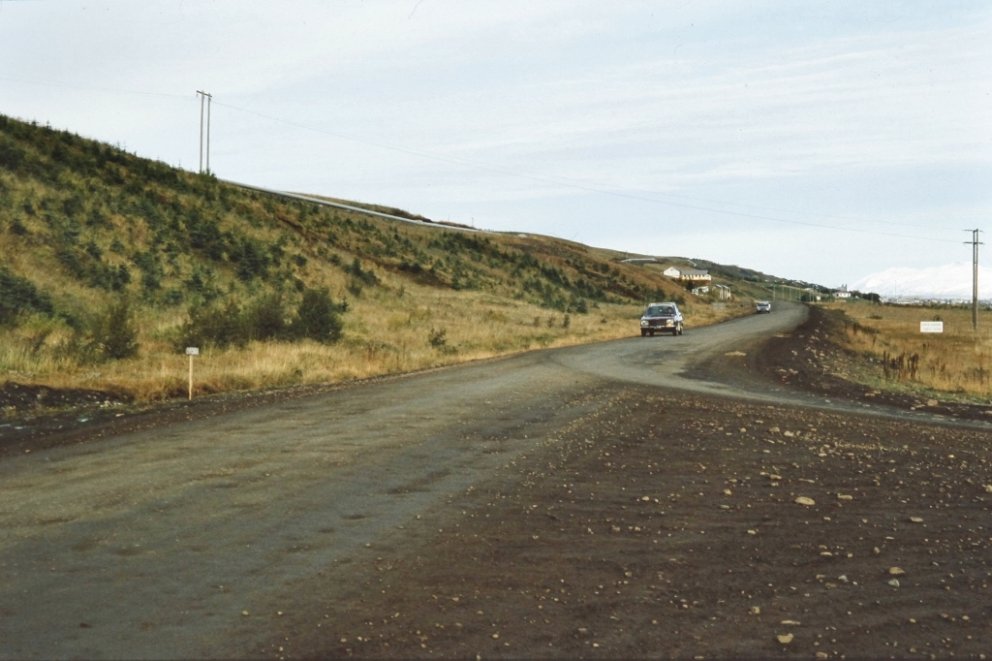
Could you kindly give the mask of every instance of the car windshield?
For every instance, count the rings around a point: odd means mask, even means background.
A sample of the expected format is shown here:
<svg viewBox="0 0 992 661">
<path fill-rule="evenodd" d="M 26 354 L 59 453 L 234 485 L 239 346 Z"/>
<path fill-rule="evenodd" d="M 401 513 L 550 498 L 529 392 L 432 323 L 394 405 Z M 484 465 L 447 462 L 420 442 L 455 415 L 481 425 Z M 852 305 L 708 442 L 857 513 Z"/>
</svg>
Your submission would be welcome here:
<svg viewBox="0 0 992 661">
<path fill-rule="evenodd" d="M 670 316 L 674 315 L 674 309 L 670 306 L 649 306 L 646 312 L 646 316 Z"/>
</svg>

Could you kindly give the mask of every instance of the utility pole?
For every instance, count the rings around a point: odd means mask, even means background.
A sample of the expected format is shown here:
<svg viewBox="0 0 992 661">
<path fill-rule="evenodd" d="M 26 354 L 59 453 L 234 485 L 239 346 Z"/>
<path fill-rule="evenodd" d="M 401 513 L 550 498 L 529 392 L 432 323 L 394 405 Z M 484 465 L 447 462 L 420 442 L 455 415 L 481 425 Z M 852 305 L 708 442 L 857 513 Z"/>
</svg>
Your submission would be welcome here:
<svg viewBox="0 0 992 661">
<path fill-rule="evenodd" d="M 211 171 L 210 164 L 210 140 L 211 118 L 212 95 L 207 93 L 207 108 L 206 151 L 206 171 L 209 175 Z"/>
<path fill-rule="evenodd" d="M 197 94 L 200 98 L 200 133 L 199 156 L 199 173 L 210 172 L 209 156 L 210 148 L 209 144 L 210 136 L 210 108 L 212 100 L 212 95 L 201 90 L 197 90 Z M 204 113 L 206 105 L 206 151 L 204 151 Z M 206 154 L 206 169 L 204 169 L 204 154 Z"/>
<path fill-rule="evenodd" d="M 979 246 L 981 243 L 979 240 L 980 229 L 964 230 L 972 232 L 972 240 L 964 243 L 972 245 L 973 251 L 973 286 L 972 309 L 972 318 L 973 330 L 977 331 L 978 325 L 978 286 Z"/>
</svg>

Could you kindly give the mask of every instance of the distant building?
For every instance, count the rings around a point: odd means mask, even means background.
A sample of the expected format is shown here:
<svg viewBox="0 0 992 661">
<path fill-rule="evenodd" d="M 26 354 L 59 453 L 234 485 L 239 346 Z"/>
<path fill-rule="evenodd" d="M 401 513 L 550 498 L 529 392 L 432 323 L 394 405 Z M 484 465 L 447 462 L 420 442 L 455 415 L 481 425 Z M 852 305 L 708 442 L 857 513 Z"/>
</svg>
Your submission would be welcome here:
<svg viewBox="0 0 992 661">
<path fill-rule="evenodd" d="M 704 284 L 691 287 L 693 288 L 689 291 L 694 295 L 699 296 L 710 294 L 714 295 L 717 300 L 724 301 L 734 300 L 731 288 L 725 285 L 717 284 L 710 285 Z"/>
<path fill-rule="evenodd" d="M 848 290 L 847 285 L 842 285 L 841 287 L 833 292 L 834 297 L 840 299 L 851 299 L 851 294 Z"/>
<path fill-rule="evenodd" d="M 682 269 L 671 265 L 662 272 L 667 277 L 673 278 L 685 282 L 712 282 L 712 277 L 706 270 L 686 268 Z"/>
</svg>

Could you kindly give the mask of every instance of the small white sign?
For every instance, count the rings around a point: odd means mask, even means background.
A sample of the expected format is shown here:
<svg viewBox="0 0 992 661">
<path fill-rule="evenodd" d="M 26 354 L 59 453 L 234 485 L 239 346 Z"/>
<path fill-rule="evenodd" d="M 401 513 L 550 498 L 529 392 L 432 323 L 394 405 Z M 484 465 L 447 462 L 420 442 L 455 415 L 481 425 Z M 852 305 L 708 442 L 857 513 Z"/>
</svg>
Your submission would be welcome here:
<svg viewBox="0 0 992 661">
<path fill-rule="evenodd" d="M 186 355 L 193 356 L 198 356 L 199 354 L 199 348 L 197 347 L 187 347 L 186 350 Z"/>
<path fill-rule="evenodd" d="M 920 333 L 943 333 L 943 321 L 920 321 Z"/>
</svg>

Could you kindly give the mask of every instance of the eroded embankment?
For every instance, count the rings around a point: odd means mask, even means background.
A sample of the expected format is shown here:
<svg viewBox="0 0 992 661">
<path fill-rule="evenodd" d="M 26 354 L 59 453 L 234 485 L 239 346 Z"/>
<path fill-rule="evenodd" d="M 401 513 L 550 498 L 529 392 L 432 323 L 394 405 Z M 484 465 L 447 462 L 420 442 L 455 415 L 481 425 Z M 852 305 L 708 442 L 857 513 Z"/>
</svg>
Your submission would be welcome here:
<svg viewBox="0 0 992 661">
<path fill-rule="evenodd" d="M 780 384 L 835 398 L 890 407 L 903 410 L 918 411 L 970 420 L 992 421 L 992 407 L 988 403 L 952 401 L 952 395 L 933 392 L 910 392 L 897 390 L 894 383 L 886 387 L 882 366 L 876 359 L 847 350 L 836 340 L 844 331 L 843 312 L 811 306 L 807 320 L 791 333 L 773 336 L 752 351 L 745 362 L 747 372 Z"/>
</svg>

